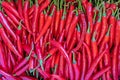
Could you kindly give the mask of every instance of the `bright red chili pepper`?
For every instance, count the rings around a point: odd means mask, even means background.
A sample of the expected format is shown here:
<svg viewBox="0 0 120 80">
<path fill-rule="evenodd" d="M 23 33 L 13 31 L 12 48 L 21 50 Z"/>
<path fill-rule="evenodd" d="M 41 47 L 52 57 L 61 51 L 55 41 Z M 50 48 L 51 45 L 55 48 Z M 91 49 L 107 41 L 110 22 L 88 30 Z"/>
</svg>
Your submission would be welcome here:
<svg viewBox="0 0 120 80">
<path fill-rule="evenodd" d="M 39 18 L 39 34 L 44 25 L 45 21 L 45 14 L 42 12 L 41 11 Z"/>
<path fill-rule="evenodd" d="M 22 20 L 23 20 L 23 11 L 22 0 L 18 0 L 18 12 Z"/>
<path fill-rule="evenodd" d="M 8 10 L 12 13 L 18 18 L 21 19 L 18 12 L 16 11 L 18 10 L 13 9 L 15 8 L 11 6 L 8 2 L 4 1 L 2 3 L 2 7 L 3 7 Z"/>
<path fill-rule="evenodd" d="M 15 40 L 16 40 L 16 36 L 12 29 L 11 29 L 9 24 L 3 13 L 0 11 L 0 21 L 1 23 L 10 34 L 14 39 Z"/>
<path fill-rule="evenodd" d="M 116 24 L 115 35 L 115 45 L 119 45 L 120 43 L 120 35 L 119 37 L 120 31 L 120 20 L 117 20 Z"/>
<path fill-rule="evenodd" d="M 12 43 L 8 38 L 2 26 L 1 25 L 0 23 L 0 34 L 5 44 L 7 44 L 7 45 L 11 51 L 14 51 L 12 52 L 20 58 L 22 58 L 22 57 L 16 49 L 14 45 Z"/>
<path fill-rule="evenodd" d="M 85 80 L 89 80 L 89 79 L 91 76 L 95 68 L 105 53 L 106 53 L 107 49 L 104 50 L 104 51 L 97 56 L 91 64 L 91 65 L 87 72 L 85 76 Z"/>
<path fill-rule="evenodd" d="M 113 53 L 112 57 L 113 55 L 112 64 L 112 72 L 113 78 L 114 80 L 118 80 L 118 52 L 119 46 L 117 45 L 115 45 Z"/>
</svg>

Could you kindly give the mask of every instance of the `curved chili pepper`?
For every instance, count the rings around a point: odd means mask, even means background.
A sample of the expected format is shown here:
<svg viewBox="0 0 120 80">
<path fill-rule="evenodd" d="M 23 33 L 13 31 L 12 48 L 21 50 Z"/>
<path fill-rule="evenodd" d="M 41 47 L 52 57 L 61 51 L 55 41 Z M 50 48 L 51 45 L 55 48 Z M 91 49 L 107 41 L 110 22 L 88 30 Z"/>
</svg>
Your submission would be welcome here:
<svg viewBox="0 0 120 80">
<path fill-rule="evenodd" d="M 53 41 L 50 41 L 51 44 L 57 48 L 58 48 L 65 58 L 68 63 L 69 65 L 70 63 L 70 61 L 66 51 L 65 50 L 62 46 L 60 46 L 62 45 L 57 42 L 52 40 Z"/>
<path fill-rule="evenodd" d="M 59 80 L 65 80 L 65 79 L 57 75 L 53 74 L 52 73 L 51 77 L 56 79 Z"/>
<path fill-rule="evenodd" d="M 15 34 L 10 27 L 10 26 L 7 20 L 2 12 L 0 10 L 0 21 L 1 23 L 6 29 L 14 39 L 15 41 L 16 39 L 16 35 Z"/>
<path fill-rule="evenodd" d="M 73 49 L 73 51 L 77 51 L 82 45 L 83 42 L 85 38 L 87 26 L 86 17 L 85 19 L 85 14 L 83 12 L 80 16 L 82 23 L 82 28 L 81 39 L 78 43 L 76 47 L 76 48 Z"/>
<path fill-rule="evenodd" d="M 104 51 L 97 56 L 91 64 L 91 65 L 87 72 L 85 76 L 85 80 L 89 80 L 89 79 L 91 76 L 95 68 L 101 59 L 104 55 L 106 53 L 107 49 L 104 50 Z"/>
<path fill-rule="evenodd" d="M 47 6 L 48 8 L 49 3 L 50 5 L 51 0 L 46 0 L 45 2 L 41 4 L 39 12 L 41 13 Z"/>
<path fill-rule="evenodd" d="M 96 80 L 97 79 L 101 76 L 111 68 L 112 67 L 108 66 L 104 68 L 95 74 L 93 75 L 92 80 Z"/>
<path fill-rule="evenodd" d="M 4 54 L 4 48 L 2 47 L 2 43 L 0 41 L 0 60 L 1 58 L 0 63 L 1 67 L 6 71 L 7 71 L 7 63 L 5 62 L 6 58 Z"/>
<path fill-rule="evenodd" d="M 70 26 L 68 33 L 69 35 L 67 37 L 67 46 L 69 46 L 69 43 L 71 39 L 73 34 L 78 21 L 78 14 L 77 14 L 73 17 L 72 21 L 73 19 L 73 21 Z"/>
<path fill-rule="evenodd" d="M 87 63 L 86 57 L 86 53 L 84 48 L 83 48 L 82 61 L 83 62 L 82 65 L 82 71 L 80 79 L 82 80 L 85 79 L 85 75 L 87 70 L 87 66 L 86 61 Z"/>
<path fill-rule="evenodd" d="M 23 80 L 36 80 L 38 79 L 28 76 L 21 76 L 19 77 Z"/>
<path fill-rule="evenodd" d="M 52 20 L 52 18 L 53 14 L 54 10 L 49 17 L 48 15 L 48 19 L 43 28 L 39 35 L 35 41 L 35 45 L 39 40 L 45 33 L 51 24 Z"/>
<path fill-rule="evenodd" d="M 2 3 L 2 7 L 3 7 L 8 10 L 12 13 L 17 17 L 20 19 L 21 19 L 18 12 L 16 12 L 18 11 L 14 9 L 8 2 L 4 1 Z"/>
<path fill-rule="evenodd" d="M 85 45 L 87 55 L 88 57 L 88 69 L 90 67 L 92 60 L 92 56 L 90 48 L 87 44 L 83 42 L 84 47 Z"/>
<path fill-rule="evenodd" d="M 9 48 L 11 51 L 14 51 L 12 52 L 20 58 L 22 58 L 22 57 L 16 49 L 14 45 L 12 43 L 8 38 L 2 26 L 1 25 L 0 23 L 0 34 L 4 42 Z"/>
<path fill-rule="evenodd" d="M 106 33 L 108 28 L 107 19 L 106 15 L 105 10 L 104 10 L 102 18 L 102 27 L 99 39 L 98 42 L 98 46 L 104 37 Z"/>
</svg>

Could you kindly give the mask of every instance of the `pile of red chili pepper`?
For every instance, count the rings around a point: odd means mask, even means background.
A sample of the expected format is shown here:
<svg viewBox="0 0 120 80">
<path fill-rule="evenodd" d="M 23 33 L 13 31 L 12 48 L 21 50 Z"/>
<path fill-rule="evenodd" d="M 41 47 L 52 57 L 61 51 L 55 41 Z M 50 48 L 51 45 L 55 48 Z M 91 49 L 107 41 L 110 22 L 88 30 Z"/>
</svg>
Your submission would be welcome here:
<svg viewBox="0 0 120 80">
<path fill-rule="evenodd" d="M 112 0 L 105 1 L 99 0 L 68 0 L 18 0 L 8 0 L 0 1 L 0 80 L 119 80 L 120 74 L 120 12 L 120 8 L 118 7 L 120 0 L 115 2 Z"/>
</svg>

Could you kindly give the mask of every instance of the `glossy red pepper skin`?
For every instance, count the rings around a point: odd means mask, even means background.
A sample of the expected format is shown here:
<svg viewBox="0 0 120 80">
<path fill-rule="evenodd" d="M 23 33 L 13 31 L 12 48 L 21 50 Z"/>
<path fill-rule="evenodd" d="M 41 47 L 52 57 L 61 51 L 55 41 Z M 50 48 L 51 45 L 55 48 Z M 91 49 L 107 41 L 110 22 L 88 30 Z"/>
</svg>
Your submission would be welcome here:
<svg viewBox="0 0 120 80">
<path fill-rule="evenodd" d="M 41 11 L 39 18 L 39 34 L 44 25 L 45 21 L 45 14 L 42 12 Z"/>
<path fill-rule="evenodd" d="M 29 5 L 29 1 L 25 1 L 24 4 L 23 14 L 24 20 L 25 25 L 28 31 L 28 32 L 32 33 L 30 25 L 29 16 L 28 17 L 29 9 L 28 11 Z"/>
<path fill-rule="evenodd" d="M 16 55 L 20 58 L 22 58 L 22 57 L 19 53 L 15 47 L 9 39 L 6 34 L 2 26 L 0 24 L 0 34 L 5 44 L 7 44 L 8 48 Z"/>
<path fill-rule="evenodd" d="M 12 13 L 18 18 L 21 19 L 18 12 L 16 12 L 18 11 L 14 9 L 8 2 L 4 1 L 2 3 L 2 7 L 6 8 L 8 10 Z"/>
<path fill-rule="evenodd" d="M 22 4 L 22 0 L 18 0 L 18 9 L 17 7 L 18 11 L 19 14 L 21 19 L 23 20 L 23 10 L 22 6 L 23 8 Z"/>
<path fill-rule="evenodd" d="M 15 40 L 16 40 L 16 36 L 12 29 L 11 29 L 9 24 L 7 20 L 2 12 L 0 12 L 0 21 L 3 26 L 4 28 L 5 26 L 5 28 L 10 34 L 14 39 Z"/>
<path fill-rule="evenodd" d="M 92 34 L 93 31 L 93 18 L 92 9 L 93 11 L 92 7 L 92 3 L 88 2 L 87 5 L 87 11 L 86 9 L 87 13 L 87 16 L 88 22 L 90 25 L 90 30 Z"/>
<path fill-rule="evenodd" d="M 118 52 L 119 46 L 117 45 L 115 45 L 113 53 L 112 57 L 113 55 L 112 64 L 112 72 L 113 78 L 114 80 L 118 80 Z"/>
<path fill-rule="evenodd" d="M 36 44 L 45 33 L 51 24 L 52 20 L 52 16 L 48 16 L 48 19 L 44 26 L 42 30 L 35 41 Z"/>
<path fill-rule="evenodd" d="M 1 66 L 3 69 L 3 70 L 7 71 L 8 67 L 7 69 L 7 63 L 5 62 L 6 58 L 4 54 L 5 54 L 4 48 L 2 47 L 2 43 L 0 41 L 0 60 L 1 58 L 0 62 Z"/>
<path fill-rule="evenodd" d="M 119 45 L 120 43 L 120 35 L 119 37 L 120 31 L 120 20 L 117 20 L 116 24 L 115 35 L 115 45 Z"/>
<path fill-rule="evenodd" d="M 105 53 L 106 53 L 107 49 L 106 49 L 101 53 L 100 52 L 99 56 L 97 56 L 93 62 L 92 62 L 90 67 L 87 72 L 85 76 L 85 80 L 89 80 L 95 68 Z"/>
<path fill-rule="evenodd" d="M 116 18 L 115 17 L 111 15 L 110 18 L 110 22 L 109 23 L 111 24 L 110 35 L 110 42 L 109 40 L 110 49 L 112 47 L 115 39 L 115 31 L 116 25 L 115 27 L 116 23 Z"/>
</svg>

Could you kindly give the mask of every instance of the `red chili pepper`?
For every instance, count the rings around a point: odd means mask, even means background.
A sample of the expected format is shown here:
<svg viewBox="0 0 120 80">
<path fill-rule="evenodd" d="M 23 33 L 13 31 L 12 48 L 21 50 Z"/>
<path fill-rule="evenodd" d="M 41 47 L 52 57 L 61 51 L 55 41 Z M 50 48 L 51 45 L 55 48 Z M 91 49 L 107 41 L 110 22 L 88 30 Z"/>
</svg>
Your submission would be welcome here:
<svg viewBox="0 0 120 80">
<path fill-rule="evenodd" d="M 82 45 L 83 42 L 85 38 L 87 26 L 86 17 L 85 19 L 85 14 L 83 12 L 80 16 L 82 23 L 82 28 L 81 39 L 78 43 L 76 47 L 76 48 L 73 49 L 73 51 L 77 51 Z"/>
<path fill-rule="evenodd" d="M 66 31 L 65 35 L 67 36 L 68 31 L 73 17 L 73 13 L 74 7 L 72 4 L 70 7 L 69 13 L 68 11 L 68 15 L 66 19 L 65 29 Z"/>
<path fill-rule="evenodd" d="M 113 16 L 115 15 L 111 15 L 110 18 L 109 22 L 110 20 L 109 24 L 111 25 L 110 34 L 110 39 L 109 43 L 110 47 L 111 48 L 114 42 L 115 38 L 115 29 L 116 21 L 117 21 L 115 17 Z"/>
<path fill-rule="evenodd" d="M 90 30 L 92 34 L 93 31 L 93 21 L 92 8 L 92 4 L 93 3 L 89 2 L 87 4 L 87 11 L 86 9 L 87 14 L 88 22 L 90 25 Z"/>
<path fill-rule="evenodd" d="M 67 46 L 69 46 L 69 43 L 75 30 L 76 24 L 77 26 L 78 18 L 78 14 L 77 14 L 73 17 L 72 21 L 73 19 L 73 21 L 70 26 L 68 33 L 69 35 L 67 37 Z"/>
<path fill-rule="evenodd" d="M 35 7 L 33 17 L 34 15 L 33 20 L 32 26 L 33 32 L 34 33 L 35 33 L 37 29 L 38 25 L 38 21 L 39 17 L 38 19 L 39 15 L 39 6 L 37 2 L 37 0 L 36 1 L 36 6 Z"/>
<path fill-rule="evenodd" d="M 104 50 L 104 51 L 97 56 L 91 64 L 91 65 L 87 72 L 85 76 L 85 80 L 89 80 L 89 79 L 91 76 L 95 68 L 104 55 L 106 53 L 107 49 Z"/>
<path fill-rule="evenodd" d="M 18 0 L 18 12 L 22 20 L 23 20 L 23 9 L 22 6 L 23 8 L 22 4 L 22 0 Z"/>
<path fill-rule="evenodd" d="M 70 63 L 70 61 L 66 51 L 65 50 L 62 46 L 60 46 L 62 45 L 57 42 L 52 40 L 53 41 L 50 41 L 51 44 L 60 50 L 61 54 L 63 55 L 66 60 L 69 65 Z"/>
<path fill-rule="evenodd" d="M 101 76 L 111 68 L 112 67 L 108 66 L 104 68 L 95 74 L 93 75 L 92 80 L 96 80 L 97 79 Z"/>
<path fill-rule="evenodd" d="M 90 67 L 92 60 L 92 54 L 89 46 L 85 43 L 82 44 L 85 46 L 85 47 L 88 58 L 88 69 Z"/>
<path fill-rule="evenodd" d="M 0 57 L 1 61 L 0 59 L 0 64 L 3 69 L 3 70 L 7 71 L 8 67 L 7 69 L 7 63 L 5 62 L 6 60 L 6 58 L 4 54 L 5 52 L 4 53 L 4 48 L 2 47 L 2 43 L 0 41 Z"/>
<path fill-rule="evenodd" d="M 115 32 L 115 45 L 119 45 L 120 43 L 120 35 L 119 37 L 120 31 L 120 20 L 117 20 Z"/>
<path fill-rule="evenodd" d="M 76 58 L 75 53 L 72 53 L 72 62 L 73 66 L 72 64 L 75 75 L 74 73 L 75 76 L 75 79 L 73 80 L 79 80 L 80 78 L 80 72 L 79 68 L 77 64 L 77 62 L 75 58 Z"/>
<path fill-rule="evenodd" d="M 108 28 L 107 19 L 106 15 L 105 10 L 104 10 L 102 18 L 102 26 L 100 36 L 98 42 L 98 46 L 104 37 L 106 33 Z"/>
<path fill-rule="evenodd" d="M 91 44 L 92 49 L 91 47 L 92 50 L 93 56 L 92 54 L 94 60 L 98 54 L 98 51 L 97 42 L 95 38 L 96 33 L 93 33 Z"/>
<path fill-rule="evenodd" d="M 20 61 L 19 65 L 18 65 L 14 68 L 13 73 L 20 69 L 22 67 L 26 64 L 27 64 L 29 60 L 32 53 L 34 46 L 33 48 L 33 44 L 32 47 L 31 51 L 30 51 L 28 56 L 22 60 Z"/>
<path fill-rule="evenodd" d="M 54 78 L 58 80 L 65 80 L 65 79 L 57 75 L 53 74 L 51 76 L 54 80 Z"/>
<path fill-rule="evenodd" d="M 22 58 L 22 57 L 16 49 L 14 45 L 12 43 L 8 38 L 1 24 L 0 25 L 0 34 L 5 44 L 8 46 L 11 51 L 14 51 L 12 52 L 20 58 Z"/>
<path fill-rule="evenodd" d="M 16 73 L 12 75 L 15 76 L 19 76 L 27 70 L 29 66 L 29 64 L 25 64 L 27 65 L 24 65 L 24 67 L 18 71 L 16 72 L 14 72 Z"/>
<path fill-rule="evenodd" d="M 6 29 L 14 39 L 15 41 L 16 39 L 16 35 L 15 34 L 10 27 L 10 26 L 7 20 L 2 12 L 0 10 L 0 21 L 1 23 Z"/>
<path fill-rule="evenodd" d="M 23 75 L 25 76 L 21 76 L 19 77 L 23 80 L 36 80 L 38 79 L 28 76 L 27 76 Z"/>
<path fill-rule="evenodd" d="M 29 18 L 28 13 L 29 13 L 28 10 L 29 5 L 29 1 L 25 1 L 24 4 L 23 14 L 24 18 L 24 22 L 26 27 L 28 31 L 28 32 L 32 33 L 31 30 Z"/>
<path fill-rule="evenodd" d="M 45 1 L 43 0 L 38 0 L 39 5 Z"/>
<path fill-rule="evenodd" d="M 41 13 L 47 6 L 48 8 L 49 3 L 50 5 L 51 0 L 46 0 L 45 2 L 41 4 L 39 12 Z"/>
<path fill-rule="evenodd" d="M 2 3 L 2 7 L 3 7 L 8 10 L 12 13 L 18 18 L 21 19 L 18 12 L 16 11 L 18 10 L 13 9 L 15 8 L 11 6 L 8 2 L 4 1 Z"/>
<path fill-rule="evenodd" d="M 35 41 L 36 44 L 39 40 L 45 33 L 51 24 L 52 20 L 53 13 L 54 11 L 49 15 L 51 16 L 48 16 L 48 19 L 43 28 L 39 35 Z"/>
<path fill-rule="evenodd" d="M 23 57 L 22 49 L 23 51 L 22 47 L 22 44 L 19 36 L 17 36 L 17 47 L 19 52 Z"/>
<path fill-rule="evenodd" d="M 85 75 L 87 70 L 87 66 L 86 53 L 84 47 L 83 47 L 82 60 L 83 64 L 82 62 L 82 71 L 80 79 L 82 80 L 85 79 Z"/>
<path fill-rule="evenodd" d="M 113 55 L 112 64 L 112 72 L 113 78 L 114 80 L 118 80 L 118 55 L 119 45 L 115 45 L 113 53 L 112 57 Z"/>
<path fill-rule="evenodd" d="M 39 34 L 44 25 L 45 21 L 45 14 L 42 12 L 41 11 L 39 18 Z"/>
</svg>

